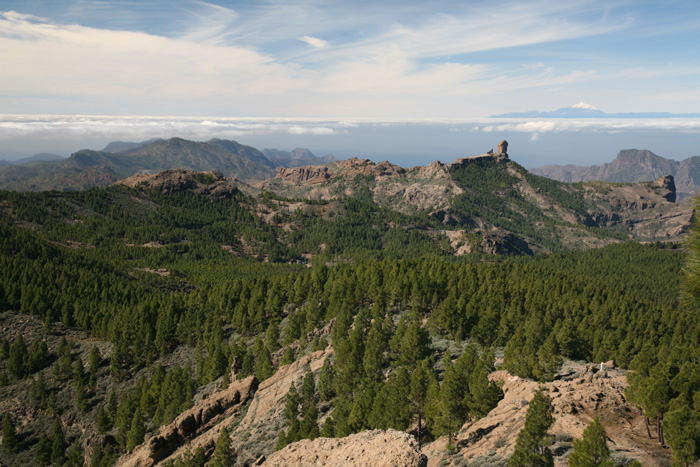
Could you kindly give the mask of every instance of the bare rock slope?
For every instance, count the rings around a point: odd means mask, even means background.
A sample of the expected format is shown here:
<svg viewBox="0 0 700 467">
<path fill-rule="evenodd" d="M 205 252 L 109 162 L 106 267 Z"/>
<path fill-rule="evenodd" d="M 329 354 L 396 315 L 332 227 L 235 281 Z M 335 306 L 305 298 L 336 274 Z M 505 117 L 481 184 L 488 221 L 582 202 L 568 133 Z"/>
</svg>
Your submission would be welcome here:
<svg viewBox="0 0 700 467">
<path fill-rule="evenodd" d="M 315 465 L 329 467 L 393 467 L 397 466 L 410 467 L 426 467 L 428 458 L 422 453 L 419 445 L 415 438 L 407 433 L 390 429 L 389 431 L 375 430 L 362 432 L 342 438 L 319 438 L 313 441 L 304 440 L 291 444 L 272 455 L 261 465 L 267 467 L 278 467 L 310 465 Z"/>
<path fill-rule="evenodd" d="M 548 432 L 554 437 L 554 443 L 551 447 L 557 466 L 565 466 L 572 447 L 572 440 L 581 437 L 588 424 L 597 416 L 604 427 L 609 439 L 608 444 L 616 460 L 625 463 L 624 459 L 636 459 L 646 466 L 659 466 L 668 465 L 669 451 L 661 448 L 656 439 L 649 439 L 643 419 L 638 410 L 628 405 L 624 393 L 626 386 L 626 372 L 614 369 L 610 362 L 606 365 L 585 365 L 569 361 L 563 369 L 562 379 L 543 384 L 518 378 L 502 370 L 491 374 L 489 378 L 502 382 L 505 396 L 487 416 L 475 422 L 467 422 L 457 434 L 455 453 L 445 452 L 446 439 L 442 438 L 424 447 L 424 451 L 429 457 L 429 466 L 444 465 L 440 462 L 455 461 L 460 458 L 469 462 L 491 462 L 495 465 L 506 460 L 513 453 L 518 433 L 523 428 L 529 403 L 538 387 L 543 386 L 552 400 L 554 423 Z"/>
</svg>

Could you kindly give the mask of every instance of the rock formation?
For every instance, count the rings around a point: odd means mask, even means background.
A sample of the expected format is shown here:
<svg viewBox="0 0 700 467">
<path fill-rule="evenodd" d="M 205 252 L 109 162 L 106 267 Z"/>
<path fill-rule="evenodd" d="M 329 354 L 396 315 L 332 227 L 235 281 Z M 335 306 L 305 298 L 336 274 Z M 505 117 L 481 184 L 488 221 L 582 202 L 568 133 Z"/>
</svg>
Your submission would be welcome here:
<svg viewBox="0 0 700 467">
<path fill-rule="evenodd" d="M 220 391 L 179 415 L 173 422 L 168 425 L 161 427 L 159 434 L 148 438 L 130 454 L 119 459 L 115 465 L 122 467 L 150 467 L 167 458 L 181 450 L 185 444 L 197 440 L 191 445 L 202 446 L 207 451 L 212 451 L 225 420 L 232 421 L 238 411 L 254 394 L 258 386 L 258 381 L 253 375 L 244 379 L 234 382 L 225 390 Z"/>
<path fill-rule="evenodd" d="M 285 427 L 284 412 L 284 407 L 286 396 L 292 384 L 300 384 L 307 368 L 313 373 L 317 373 L 327 357 L 333 353 L 329 347 L 327 350 L 317 351 L 303 357 L 291 364 L 280 367 L 274 375 L 261 383 L 243 418 L 232 432 L 233 443 L 237 451 L 239 463 L 251 463 L 263 455 L 268 454 L 274 451 L 279 431 Z"/>
<path fill-rule="evenodd" d="M 181 169 L 172 169 L 153 174 L 137 174 L 116 183 L 134 188 L 141 187 L 167 194 L 183 191 L 189 191 L 203 196 L 220 199 L 229 198 L 239 191 L 237 187 L 232 181 L 228 180 L 218 171 L 199 172 Z"/>
<path fill-rule="evenodd" d="M 397 466 L 408 467 L 426 467 L 428 460 L 415 438 L 407 433 L 390 429 L 389 431 L 375 430 L 362 432 L 342 438 L 319 438 L 315 440 L 304 440 L 291 444 L 267 458 L 261 465 L 267 467 L 305 466 L 316 465 L 328 467 L 393 467 Z"/>
<path fill-rule="evenodd" d="M 538 387 L 543 386 L 552 400 L 554 423 L 548 432 L 554 436 L 555 444 L 551 448 L 554 454 L 556 466 L 567 466 L 567 455 L 572 450 L 572 438 L 581 438 L 583 431 L 593 418 L 599 416 L 609 438 L 609 445 L 615 456 L 638 460 L 645 466 L 664 465 L 662 460 L 655 455 L 656 451 L 663 452 L 654 438 L 648 440 L 643 418 L 639 411 L 627 404 L 624 393 L 627 383 L 624 371 L 615 369 L 612 362 L 604 363 L 602 372 L 599 364 L 582 364 L 575 362 L 565 362 L 558 380 L 543 384 L 513 376 L 503 370 L 490 374 L 490 379 L 502 383 L 505 396 L 487 416 L 475 422 L 467 422 L 456 436 L 457 455 L 471 464 L 490 459 L 491 464 L 486 462 L 477 465 L 499 465 L 495 459 L 506 460 L 513 452 L 517 436 L 523 426 L 529 403 Z M 422 448 L 429 459 L 429 465 L 445 465 L 448 459 L 444 447 L 447 440 L 442 438 Z"/>
<path fill-rule="evenodd" d="M 673 175 L 666 175 L 659 178 L 653 182 L 653 186 L 660 188 L 667 191 L 668 192 L 661 195 L 670 202 L 676 202 L 676 188 Z"/>
</svg>

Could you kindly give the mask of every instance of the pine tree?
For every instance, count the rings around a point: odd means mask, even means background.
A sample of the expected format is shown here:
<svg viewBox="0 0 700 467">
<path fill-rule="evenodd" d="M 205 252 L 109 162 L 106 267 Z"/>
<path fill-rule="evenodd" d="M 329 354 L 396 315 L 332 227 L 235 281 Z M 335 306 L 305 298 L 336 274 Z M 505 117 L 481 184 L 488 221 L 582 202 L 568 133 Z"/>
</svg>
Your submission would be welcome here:
<svg viewBox="0 0 700 467">
<path fill-rule="evenodd" d="M 0 359 L 4 360 L 8 358 L 9 357 L 10 347 L 9 341 L 7 339 L 3 339 L 0 343 Z"/>
<path fill-rule="evenodd" d="M 8 372 L 17 379 L 22 379 L 26 373 L 26 368 L 25 363 L 27 359 L 27 349 L 23 338 L 20 333 L 14 341 L 9 351 L 9 359 L 7 365 Z"/>
<path fill-rule="evenodd" d="M 66 443 L 60 419 L 57 416 L 54 421 L 51 438 L 52 442 L 51 455 L 51 462 L 58 465 L 62 465 L 65 459 Z"/>
<path fill-rule="evenodd" d="M 89 378 L 88 385 L 93 394 L 96 389 L 97 379 L 97 373 L 101 360 L 101 356 L 97 346 L 93 346 L 90 353 L 90 357 Z"/>
<path fill-rule="evenodd" d="M 127 451 L 131 451 L 142 442 L 146 433 L 146 428 L 145 428 L 141 412 L 138 408 L 135 411 L 127 437 L 126 443 L 126 447 Z"/>
<path fill-rule="evenodd" d="M 420 442 L 423 428 L 423 421 L 426 417 L 426 406 L 428 389 L 431 383 L 436 381 L 436 377 L 433 368 L 432 359 L 426 358 L 415 368 L 410 377 L 410 385 L 408 397 L 411 405 L 411 413 L 418 417 L 418 433 L 417 437 Z"/>
<path fill-rule="evenodd" d="M 294 356 L 294 352 L 293 350 L 290 346 L 286 347 L 286 348 L 282 358 L 280 362 L 280 365 L 287 365 L 292 363 L 295 361 Z"/>
<path fill-rule="evenodd" d="M 583 439 L 574 439 L 574 449 L 568 459 L 568 465 L 574 467 L 595 467 L 599 466 L 606 467 L 612 467 L 614 464 L 611 458 L 609 449 L 607 445 L 607 437 L 605 432 L 597 417 L 596 417 L 583 432 Z"/>
<path fill-rule="evenodd" d="M 687 466 L 693 464 L 700 456 L 700 414 L 696 411 L 691 409 L 683 397 L 673 401 L 673 407 L 670 409 L 663 422 L 664 431 L 667 443 L 672 448 L 672 465 L 677 466 Z"/>
<path fill-rule="evenodd" d="M 78 358 L 75 368 L 74 373 L 74 382 L 75 394 L 76 406 L 81 412 L 85 412 L 87 408 L 86 397 L 84 368 L 82 362 L 80 358 Z"/>
<path fill-rule="evenodd" d="M 221 431 L 213 454 L 209 463 L 209 467 L 228 467 L 233 466 L 236 460 L 236 454 L 231 445 L 231 440 L 229 431 L 225 426 Z"/>
<path fill-rule="evenodd" d="M 123 360 L 123 353 L 122 349 L 120 345 L 115 345 L 112 355 L 110 359 L 110 373 L 115 382 L 120 382 L 122 378 L 123 374 L 122 368 Z"/>
<path fill-rule="evenodd" d="M 268 378 L 274 374 L 274 365 L 273 367 L 271 356 L 268 348 L 261 343 L 258 347 L 258 345 L 254 346 L 259 350 L 255 354 L 256 358 L 255 367 L 255 375 L 261 382 Z M 260 339 L 258 336 L 258 342 Z"/>
<path fill-rule="evenodd" d="M 554 466 L 552 454 L 548 447 L 550 441 L 547 432 L 554 420 L 552 413 L 551 398 L 540 388 L 535 393 L 533 398 L 530 402 L 525 421 L 525 425 L 518 435 L 514 452 L 509 461 L 509 467 Z"/>
<path fill-rule="evenodd" d="M 49 437 L 44 433 L 42 433 L 36 449 L 35 458 L 37 465 L 41 466 L 45 466 L 51 464 L 52 443 Z"/>
<path fill-rule="evenodd" d="M 538 361 L 538 365 L 535 374 L 538 380 L 544 382 L 553 380 L 561 365 L 562 360 L 559 354 L 560 353 L 558 343 L 553 332 L 552 332 L 539 349 L 537 353 Z"/>
<path fill-rule="evenodd" d="M 84 456 L 82 446 L 79 439 L 76 439 L 66 453 L 66 461 L 63 467 L 82 467 L 85 465 L 84 460 Z"/>
<path fill-rule="evenodd" d="M 334 417 L 327 417 L 321 430 L 320 435 L 322 437 L 330 438 L 335 437 L 335 427 L 336 425 Z"/>
<path fill-rule="evenodd" d="M 97 432 L 102 435 L 108 432 L 111 428 L 111 422 L 107 413 L 103 405 L 101 405 L 98 410 L 97 419 Z"/>
<path fill-rule="evenodd" d="M 490 412 L 498 403 L 501 391 L 497 384 L 488 380 L 488 370 L 480 363 L 472 373 L 469 379 L 469 387 L 468 402 L 470 414 L 476 419 L 482 418 Z"/>
<path fill-rule="evenodd" d="M 113 425 L 116 419 L 117 412 L 118 406 L 117 398 L 115 393 L 114 388 L 112 388 L 108 397 L 108 401 L 105 408 L 106 414 L 109 418 L 110 422 L 110 425 Z"/>
<path fill-rule="evenodd" d="M 17 437 L 15 425 L 10 414 L 6 413 L 4 417 L 2 434 L 3 436 L 2 443 L 2 447 L 3 451 L 6 455 L 10 455 L 16 453 L 19 445 Z"/>
<path fill-rule="evenodd" d="M 318 391 L 320 399 L 323 401 L 329 401 L 335 396 L 334 386 L 334 380 L 335 372 L 332 364 L 330 358 L 326 358 L 322 367 L 319 373 Z"/>
</svg>

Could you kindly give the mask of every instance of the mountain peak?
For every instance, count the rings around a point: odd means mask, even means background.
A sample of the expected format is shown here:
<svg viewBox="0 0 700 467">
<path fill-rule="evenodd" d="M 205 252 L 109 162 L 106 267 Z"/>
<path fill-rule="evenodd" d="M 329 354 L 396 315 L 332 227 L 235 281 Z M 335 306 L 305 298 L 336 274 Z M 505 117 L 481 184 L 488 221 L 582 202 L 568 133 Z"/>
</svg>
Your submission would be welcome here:
<svg viewBox="0 0 700 467">
<path fill-rule="evenodd" d="M 570 108 L 578 109 L 589 110 L 601 110 L 596 107 L 588 104 L 584 102 L 580 102 L 580 103 L 574 105 Z"/>
</svg>

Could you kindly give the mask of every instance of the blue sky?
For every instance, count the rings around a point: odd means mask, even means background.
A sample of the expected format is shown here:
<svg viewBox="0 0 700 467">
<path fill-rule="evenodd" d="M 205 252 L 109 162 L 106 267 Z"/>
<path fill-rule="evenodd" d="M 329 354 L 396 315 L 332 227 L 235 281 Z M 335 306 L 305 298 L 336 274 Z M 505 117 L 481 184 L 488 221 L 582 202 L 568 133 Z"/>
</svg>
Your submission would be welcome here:
<svg viewBox="0 0 700 467">
<path fill-rule="evenodd" d="M 242 117 L 482 117 L 503 111 L 559 108 L 583 101 L 609 112 L 653 111 L 698 112 L 700 104 L 700 1 L 536 1 L 338 2 L 330 1 L 212 2 L 186 1 L 2 0 L 0 10 L 0 60 L 6 70 L 0 75 L 0 107 L 4 113 L 215 116 Z"/>
<path fill-rule="evenodd" d="M 0 0 L 0 114 L 11 115 L 195 116 L 335 119 L 365 119 L 382 122 L 400 119 L 441 122 L 457 119 L 476 119 L 499 113 L 532 110 L 551 110 L 585 101 L 607 112 L 700 112 L 700 1 L 660 1 L 656 0 L 554 1 L 317 1 L 221 2 L 146 0 L 103 1 L 87 0 Z M 580 131 L 583 126 L 556 130 L 540 125 L 536 130 L 503 126 L 503 132 L 521 131 L 533 142 L 556 131 Z M 19 146 L 17 131 L 0 126 L 0 144 Z M 128 138 L 129 134 L 105 130 L 104 137 Z M 91 127 L 90 138 L 100 131 Z"/>
</svg>

